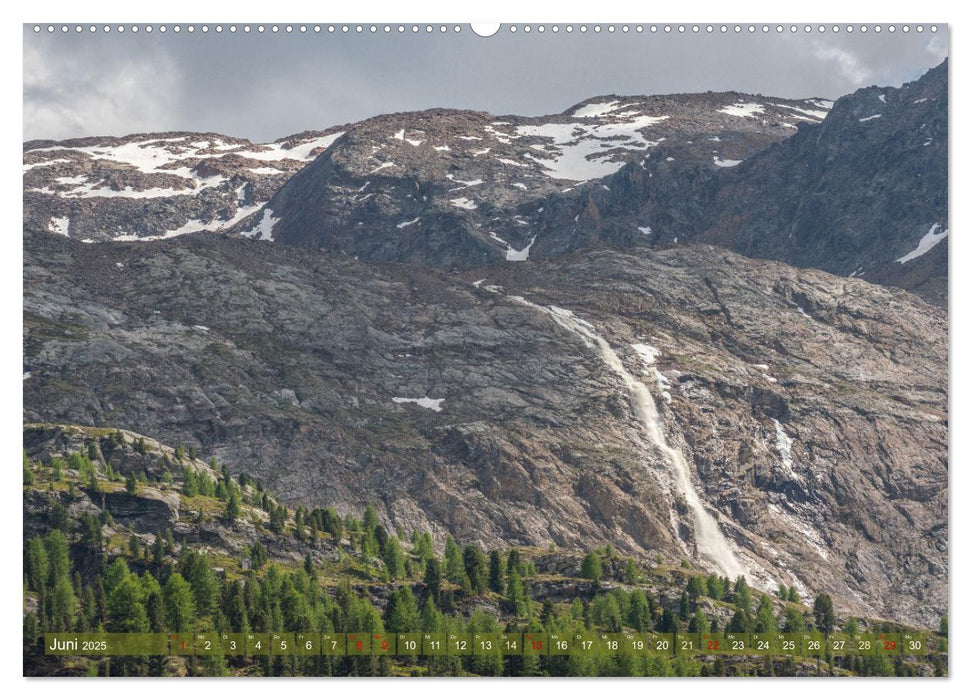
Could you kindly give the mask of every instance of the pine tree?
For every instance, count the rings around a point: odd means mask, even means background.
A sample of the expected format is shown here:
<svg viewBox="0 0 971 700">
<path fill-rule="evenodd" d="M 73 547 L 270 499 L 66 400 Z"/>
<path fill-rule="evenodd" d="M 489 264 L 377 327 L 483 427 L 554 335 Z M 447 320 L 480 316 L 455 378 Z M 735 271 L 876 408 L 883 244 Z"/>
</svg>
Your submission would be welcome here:
<svg viewBox="0 0 971 700">
<path fill-rule="evenodd" d="M 462 581 L 466 574 L 461 550 L 453 538 L 450 535 L 446 540 L 444 553 L 445 561 L 445 574 L 448 581 L 461 585 Z"/>
<path fill-rule="evenodd" d="M 687 591 L 683 591 L 680 598 L 679 607 L 679 617 L 684 620 L 687 620 L 691 615 L 691 605 Z"/>
<path fill-rule="evenodd" d="M 489 589 L 496 593 L 502 594 L 505 589 L 505 582 L 504 567 L 500 553 L 496 550 L 491 550 L 489 556 Z"/>
<path fill-rule="evenodd" d="M 437 603 L 440 602 L 442 577 L 441 564 L 437 557 L 432 556 L 426 560 L 424 579 L 424 583 L 428 591 L 429 598 Z"/>
<path fill-rule="evenodd" d="M 232 523 L 241 516 L 241 500 L 239 492 L 234 489 L 228 496 L 226 500 L 225 513 L 225 517 L 228 522 Z"/>
<path fill-rule="evenodd" d="M 108 597 L 108 614 L 110 621 L 110 630 L 116 632 L 145 632 L 149 630 L 149 621 L 143 603 L 143 593 L 140 582 L 136 576 L 128 574 L 110 590 Z"/>
<path fill-rule="evenodd" d="M 438 632 L 442 630 L 443 624 L 443 618 L 430 596 L 426 600 L 421 612 L 420 628 L 422 632 Z"/>
<path fill-rule="evenodd" d="M 40 591 L 47 581 L 49 576 L 47 550 L 41 537 L 35 537 L 28 540 L 24 557 L 24 566 L 29 588 L 35 591 Z"/>
<path fill-rule="evenodd" d="M 777 623 L 773 608 L 772 603 L 768 595 L 762 593 L 756 613 L 755 627 L 754 632 L 773 632 L 777 631 Z"/>
<path fill-rule="evenodd" d="M 368 505 L 365 510 L 362 523 L 363 525 L 364 531 L 372 533 L 376 531 L 380 524 L 376 511 L 373 506 Z"/>
<path fill-rule="evenodd" d="M 735 580 L 734 589 L 733 602 L 735 606 L 747 614 L 750 613 L 752 604 L 751 591 L 744 576 L 740 576 Z"/>
<path fill-rule="evenodd" d="M 528 608 L 526 598 L 525 589 L 518 570 L 512 568 L 507 577 L 507 588 L 506 595 L 512 604 L 516 616 L 522 616 L 526 614 Z"/>
<path fill-rule="evenodd" d="M 384 547 L 383 558 L 390 580 L 395 581 L 405 578 L 405 555 L 396 537 L 391 536 L 387 538 Z"/>
<path fill-rule="evenodd" d="M 650 602 L 642 589 L 635 589 L 630 594 L 627 617 L 627 624 L 639 632 L 644 632 L 649 630 L 653 622 Z"/>
<path fill-rule="evenodd" d="M 171 630 L 191 631 L 196 614 L 194 597 L 192 589 L 188 582 L 178 573 L 172 573 L 165 585 L 163 595 L 165 603 L 166 619 Z"/>
<path fill-rule="evenodd" d="M 133 471 L 126 476 L 125 484 L 126 492 L 131 496 L 135 496 L 138 488 L 137 481 L 136 477 Z"/>
<path fill-rule="evenodd" d="M 389 632 L 414 632 L 419 629 L 420 617 L 417 600 L 409 586 L 402 586 L 393 593 L 389 598 L 384 617 L 385 627 Z"/>
<path fill-rule="evenodd" d="M 45 537 L 44 542 L 47 558 L 48 584 L 53 588 L 60 581 L 69 578 L 71 568 L 69 552 L 67 541 L 63 533 L 58 530 L 53 530 Z"/>
<path fill-rule="evenodd" d="M 710 625 L 707 616 L 701 608 L 697 608 L 688 626 L 688 631 L 694 633 L 705 633 L 710 631 Z"/>
<path fill-rule="evenodd" d="M 479 548 L 474 545 L 469 545 L 464 549 L 462 557 L 464 568 L 470 584 L 471 591 L 476 594 L 480 594 L 486 591 L 488 587 L 488 577 L 487 566 L 484 554 Z"/>
<path fill-rule="evenodd" d="M 587 554 L 582 563 L 581 568 L 580 577 L 586 579 L 592 580 L 597 585 L 603 575 L 603 569 L 600 557 L 594 550 Z"/>
<path fill-rule="evenodd" d="M 788 606 L 784 612 L 785 628 L 785 632 L 800 632 L 805 631 L 805 621 L 802 613 L 796 608 L 792 606 Z"/>
<path fill-rule="evenodd" d="M 704 596 L 708 594 L 707 587 L 707 580 L 702 576 L 692 576 L 688 581 L 686 588 L 686 590 L 692 603 L 695 603 L 699 597 Z"/>
<path fill-rule="evenodd" d="M 192 497 L 198 494 L 199 490 L 197 477 L 195 471 L 191 468 L 187 467 L 184 471 L 182 491 L 183 494 L 188 497 Z"/>
<path fill-rule="evenodd" d="M 829 633 L 834 630 L 836 620 L 832 600 L 829 594 L 821 593 L 816 596 L 814 603 L 813 610 L 816 628 L 825 633 Z"/>
</svg>

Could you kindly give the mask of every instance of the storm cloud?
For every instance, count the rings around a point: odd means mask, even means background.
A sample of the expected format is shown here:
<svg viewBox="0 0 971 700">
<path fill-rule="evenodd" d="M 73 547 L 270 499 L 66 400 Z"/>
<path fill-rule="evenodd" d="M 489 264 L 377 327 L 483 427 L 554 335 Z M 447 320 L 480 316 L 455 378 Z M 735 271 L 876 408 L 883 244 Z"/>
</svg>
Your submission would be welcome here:
<svg viewBox="0 0 971 700">
<path fill-rule="evenodd" d="M 512 33 L 505 29 L 489 39 L 476 36 L 466 26 L 461 33 L 353 33 L 172 33 L 36 33 L 24 26 L 24 140 L 157 131 L 211 131 L 265 142 L 305 130 L 322 129 L 384 113 L 446 107 L 483 110 L 496 114 L 542 115 L 560 112 L 589 97 L 607 94 L 632 95 L 731 90 L 790 98 L 819 97 L 833 99 L 871 84 L 898 86 L 917 77 L 947 57 L 947 28 L 932 32 L 776 33 L 635 33 Z"/>
</svg>

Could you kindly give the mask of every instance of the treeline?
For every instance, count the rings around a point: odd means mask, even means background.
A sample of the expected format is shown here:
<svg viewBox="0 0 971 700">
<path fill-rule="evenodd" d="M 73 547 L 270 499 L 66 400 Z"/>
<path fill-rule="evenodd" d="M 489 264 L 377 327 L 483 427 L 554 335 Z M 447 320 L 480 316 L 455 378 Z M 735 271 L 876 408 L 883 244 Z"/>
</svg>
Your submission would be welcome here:
<svg viewBox="0 0 971 700">
<path fill-rule="evenodd" d="M 44 658 L 36 640 L 46 631 L 171 632 L 540 632 L 555 633 L 639 631 L 719 631 L 719 619 L 705 612 L 719 608 L 733 611 L 722 632 L 833 631 L 837 622 L 829 595 L 817 596 L 811 612 L 801 605 L 796 591 L 782 586 L 774 597 L 753 592 L 744 578 L 692 575 L 658 599 L 645 587 L 647 577 L 632 559 L 619 558 L 609 545 L 586 554 L 579 575 L 590 582 L 593 592 L 564 603 L 535 600 L 536 564 L 516 549 L 486 551 L 473 544 L 461 546 L 449 536 L 439 557 L 429 532 L 388 532 L 371 506 L 359 518 L 339 515 L 333 508 L 296 508 L 292 514 L 248 476 L 233 477 L 213 460 L 210 471 L 183 465 L 180 491 L 188 499 L 200 496 L 221 499 L 230 520 L 239 517 L 244 504 L 260 509 L 272 533 L 307 543 L 328 537 L 345 565 L 337 583 L 308 552 L 301 566 L 273 563 L 265 545 L 257 539 L 239 555 L 239 576 L 220 573 L 226 563 L 177 541 L 171 529 L 158 534 L 147 544 L 132 533 L 122 555 L 107 555 L 104 528 L 112 519 L 106 509 L 72 518 L 58 502 L 50 516 L 51 530 L 24 542 L 24 634 L 25 674 L 58 661 Z M 795 674 L 794 659 L 741 662 L 719 659 L 708 663 L 692 657 L 663 657 L 623 654 L 599 658 L 565 657 L 372 658 L 332 657 L 190 658 L 189 674 L 220 675 L 239 672 L 284 675 L 482 674 L 489 675 L 670 675 Z M 53 458 L 42 475 L 25 457 L 24 473 L 60 481 L 71 468 L 89 489 L 98 488 L 98 472 L 109 474 L 89 453 L 75 452 L 65 460 Z M 171 659 L 118 658 L 110 661 L 80 660 L 92 674 L 161 675 L 173 672 Z M 905 675 L 909 666 L 880 657 L 847 657 L 840 661 L 847 670 L 862 675 Z M 125 476 L 126 488 L 135 494 L 146 477 Z M 841 628 L 852 635 L 858 622 L 851 619 Z"/>
</svg>

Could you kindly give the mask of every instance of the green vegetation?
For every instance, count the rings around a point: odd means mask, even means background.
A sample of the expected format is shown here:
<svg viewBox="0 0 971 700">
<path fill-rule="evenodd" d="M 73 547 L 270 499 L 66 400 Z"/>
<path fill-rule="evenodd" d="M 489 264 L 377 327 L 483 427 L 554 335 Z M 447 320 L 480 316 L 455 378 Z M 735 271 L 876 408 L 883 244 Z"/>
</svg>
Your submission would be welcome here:
<svg viewBox="0 0 971 700">
<path fill-rule="evenodd" d="M 610 545 L 584 554 L 545 547 L 485 551 L 474 542 L 460 544 L 451 537 L 436 543 L 429 532 L 388 531 L 374 507 L 342 515 L 332 508 L 285 507 L 249 476 L 231 476 L 226 465 L 193 463 L 192 451 L 176 450 L 174 459 L 154 480 L 132 470 L 123 476 L 104 462 L 104 450 L 118 449 L 124 437 L 112 434 L 101 440 L 101 451 L 84 449 L 40 463 L 24 457 L 25 492 L 85 493 L 95 504 L 112 495 L 144 498 L 152 490 L 180 500 L 180 527 L 142 533 L 113 520 L 108 507 L 72 517 L 59 499 L 24 541 L 24 668 L 27 675 L 77 674 L 82 675 L 578 675 L 905 675 L 946 671 L 946 657 L 932 656 L 919 667 L 905 660 L 874 657 L 804 660 L 737 657 L 664 657 L 623 653 L 601 657 L 256 657 L 144 657 L 92 658 L 44 657 L 36 640 L 46 631 L 171 632 L 541 632 L 565 635 L 592 632 L 752 632 L 836 630 L 838 622 L 830 596 L 820 593 L 810 611 L 783 585 L 775 597 L 753 590 L 744 578 L 733 580 L 692 570 L 687 561 L 677 568 L 622 558 Z M 257 534 L 237 551 L 214 551 L 187 534 L 198 521 Z M 878 628 L 850 617 L 842 631 Z M 136 453 L 153 451 L 143 439 L 130 444 Z M 884 623 L 880 631 L 899 630 Z"/>
</svg>

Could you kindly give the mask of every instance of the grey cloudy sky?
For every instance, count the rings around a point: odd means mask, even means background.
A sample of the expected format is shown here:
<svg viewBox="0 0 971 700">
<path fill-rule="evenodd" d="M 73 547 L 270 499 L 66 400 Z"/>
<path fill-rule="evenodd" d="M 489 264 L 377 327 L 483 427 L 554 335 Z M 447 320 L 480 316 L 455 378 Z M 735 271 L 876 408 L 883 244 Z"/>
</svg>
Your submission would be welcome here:
<svg viewBox="0 0 971 700">
<path fill-rule="evenodd" d="M 465 26 L 461 33 L 293 34 L 137 33 L 35 34 L 24 26 L 24 140 L 178 130 L 215 132 L 262 141 L 357 120 L 382 113 L 442 107 L 481 109 L 497 114 L 541 115 L 560 112 L 583 99 L 602 94 L 647 94 L 732 90 L 784 97 L 837 97 L 869 84 L 898 85 L 914 79 L 947 56 L 948 36 L 944 26 L 936 33 L 791 33 L 663 34 L 501 32 L 490 38 L 477 37 Z"/>
</svg>

